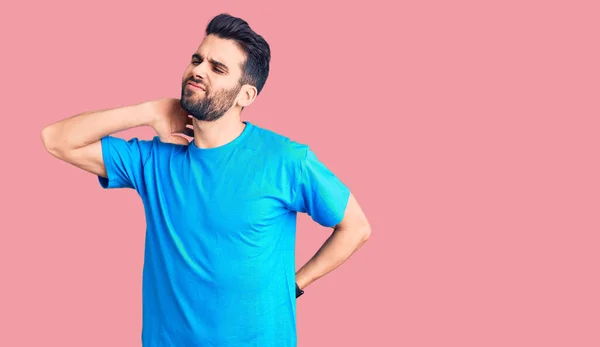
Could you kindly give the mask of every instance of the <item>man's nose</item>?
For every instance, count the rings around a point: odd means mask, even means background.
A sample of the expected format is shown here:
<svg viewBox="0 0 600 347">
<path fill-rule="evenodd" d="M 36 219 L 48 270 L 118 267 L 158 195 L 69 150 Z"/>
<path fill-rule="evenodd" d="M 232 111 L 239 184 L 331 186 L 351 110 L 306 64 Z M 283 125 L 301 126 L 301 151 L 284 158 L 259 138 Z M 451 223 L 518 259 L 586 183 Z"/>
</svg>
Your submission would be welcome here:
<svg viewBox="0 0 600 347">
<path fill-rule="evenodd" d="M 195 78 L 198 77 L 204 79 L 206 78 L 206 74 L 208 66 L 208 64 L 207 62 L 203 62 L 197 65 L 192 69 L 192 73 Z"/>
</svg>

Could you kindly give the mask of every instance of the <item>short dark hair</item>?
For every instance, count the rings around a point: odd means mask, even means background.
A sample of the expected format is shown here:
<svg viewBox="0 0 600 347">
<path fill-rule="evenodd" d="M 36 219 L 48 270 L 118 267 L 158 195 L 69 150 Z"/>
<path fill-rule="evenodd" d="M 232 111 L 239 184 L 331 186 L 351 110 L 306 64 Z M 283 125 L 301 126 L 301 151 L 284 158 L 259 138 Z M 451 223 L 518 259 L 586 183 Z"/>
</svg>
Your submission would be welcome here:
<svg viewBox="0 0 600 347">
<path fill-rule="evenodd" d="M 255 32 L 245 20 L 230 15 L 225 12 L 214 17 L 208 24 L 205 32 L 207 36 L 211 34 L 223 39 L 230 39 L 235 41 L 246 54 L 246 60 L 242 67 L 242 77 L 239 83 L 254 85 L 257 89 L 257 95 L 262 90 L 269 74 L 270 56 L 270 46 L 263 37 Z"/>
</svg>

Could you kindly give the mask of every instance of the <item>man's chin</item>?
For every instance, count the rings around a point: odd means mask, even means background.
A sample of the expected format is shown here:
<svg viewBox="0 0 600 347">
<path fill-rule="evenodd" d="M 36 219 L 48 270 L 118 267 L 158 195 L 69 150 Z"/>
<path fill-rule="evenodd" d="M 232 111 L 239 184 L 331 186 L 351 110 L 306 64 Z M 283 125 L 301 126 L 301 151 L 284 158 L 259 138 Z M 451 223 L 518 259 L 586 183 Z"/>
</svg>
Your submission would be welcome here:
<svg viewBox="0 0 600 347">
<path fill-rule="evenodd" d="M 182 97 L 191 98 L 204 98 L 204 97 L 206 93 L 203 91 L 198 92 L 198 91 L 191 90 L 188 88 L 186 88 L 184 87 L 181 92 Z"/>
<path fill-rule="evenodd" d="M 188 111 L 190 110 L 188 109 L 196 109 L 200 108 L 202 104 L 202 100 L 198 100 L 197 98 L 194 98 L 183 96 L 180 101 L 181 106 Z"/>
</svg>

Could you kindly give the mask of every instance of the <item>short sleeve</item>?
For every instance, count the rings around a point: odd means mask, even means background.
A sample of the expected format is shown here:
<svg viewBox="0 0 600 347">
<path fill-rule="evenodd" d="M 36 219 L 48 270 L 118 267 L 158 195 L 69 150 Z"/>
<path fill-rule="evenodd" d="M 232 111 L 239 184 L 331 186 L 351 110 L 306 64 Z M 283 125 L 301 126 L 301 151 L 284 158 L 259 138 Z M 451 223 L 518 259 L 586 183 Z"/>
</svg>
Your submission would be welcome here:
<svg viewBox="0 0 600 347">
<path fill-rule="evenodd" d="M 340 223 L 343 218 L 350 194 L 349 188 L 332 172 L 321 162 L 310 148 L 307 148 L 305 156 L 301 163 L 296 187 L 293 198 L 293 207 L 296 211 L 308 214 L 316 222 L 325 227 L 332 227 Z"/>
<path fill-rule="evenodd" d="M 107 136 L 101 139 L 103 161 L 107 172 L 107 178 L 98 175 L 99 183 L 104 188 L 131 188 L 139 191 L 143 183 L 143 171 L 144 165 L 151 153 L 153 141 L 141 140 L 134 138 L 127 140 L 117 137 Z"/>
</svg>

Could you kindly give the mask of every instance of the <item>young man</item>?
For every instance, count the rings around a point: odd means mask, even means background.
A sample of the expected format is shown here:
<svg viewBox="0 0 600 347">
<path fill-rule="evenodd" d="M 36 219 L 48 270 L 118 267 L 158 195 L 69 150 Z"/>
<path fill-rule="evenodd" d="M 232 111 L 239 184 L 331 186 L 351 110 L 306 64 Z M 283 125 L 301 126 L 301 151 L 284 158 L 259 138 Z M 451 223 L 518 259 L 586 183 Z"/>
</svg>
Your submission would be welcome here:
<svg viewBox="0 0 600 347">
<path fill-rule="evenodd" d="M 244 20 L 222 13 L 212 19 L 206 29 L 206 34 L 183 74 L 181 99 L 166 98 L 115 109 L 84 113 L 51 124 L 42 131 L 42 140 L 48 151 L 57 158 L 97 175 L 102 188 L 134 188 L 144 202 L 147 220 L 143 281 L 143 346 L 242 346 L 281 347 L 296 346 L 296 299 L 308 285 L 342 264 L 369 238 L 370 226 L 353 195 L 345 185 L 320 162 L 309 147 L 240 119 L 243 108 L 252 104 L 264 85 L 269 72 L 270 48 L 266 41 L 252 30 Z M 299 271 L 295 273 L 295 241 L 297 212 L 307 213 L 320 225 L 333 228 L 332 234 L 322 247 Z M 151 126 L 158 134 L 151 140 L 121 139 L 110 134 L 137 126 Z M 178 133 L 194 137 L 191 143 Z"/>
</svg>

